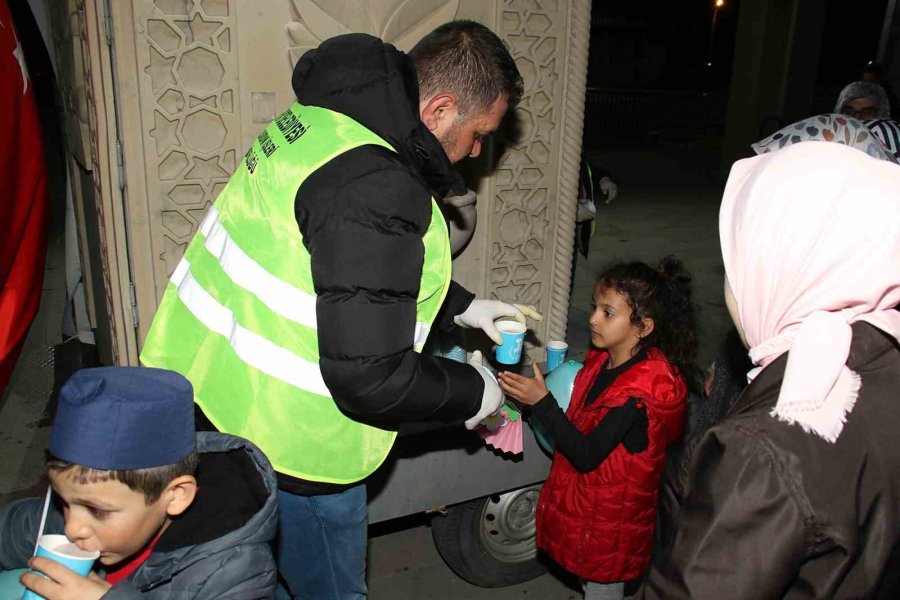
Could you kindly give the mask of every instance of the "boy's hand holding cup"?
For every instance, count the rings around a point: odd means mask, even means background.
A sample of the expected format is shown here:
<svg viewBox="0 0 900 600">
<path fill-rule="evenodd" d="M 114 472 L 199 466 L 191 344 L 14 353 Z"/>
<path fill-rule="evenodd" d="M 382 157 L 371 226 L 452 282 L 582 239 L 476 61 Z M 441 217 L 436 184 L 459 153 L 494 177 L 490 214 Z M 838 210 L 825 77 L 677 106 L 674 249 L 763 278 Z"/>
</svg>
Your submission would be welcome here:
<svg viewBox="0 0 900 600">
<path fill-rule="evenodd" d="M 101 598 L 112 586 L 90 571 L 100 552 L 88 552 L 80 550 L 63 535 L 41 535 L 36 555 L 29 563 L 32 572 L 23 574 L 20 581 L 27 589 L 21 600 L 92 600 Z"/>
</svg>

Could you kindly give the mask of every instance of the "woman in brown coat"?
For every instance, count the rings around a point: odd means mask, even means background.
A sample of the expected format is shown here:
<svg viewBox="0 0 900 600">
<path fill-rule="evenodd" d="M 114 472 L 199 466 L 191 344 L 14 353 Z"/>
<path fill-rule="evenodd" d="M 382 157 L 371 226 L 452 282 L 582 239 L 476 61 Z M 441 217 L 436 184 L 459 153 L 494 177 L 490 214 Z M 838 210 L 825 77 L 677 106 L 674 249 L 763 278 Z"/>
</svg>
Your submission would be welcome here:
<svg viewBox="0 0 900 600">
<path fill-rule="evenodd" d="M 799 143 L 781 151 L 736 162 L 726 186 L 720 216 L 720 230 L 726 274 L 726 304 L 756 367 L 748 374 L 751 384 L 723 420 L 690 441 L 672 468 L 660 502 L 662 544 L 639 596 L 648 599 L 847 599 L 900 597 L 890 574 L 900 536 L 900 314 L 893 309 L 900 301 L 900 168 L 838 144 Z"/>
</svg>

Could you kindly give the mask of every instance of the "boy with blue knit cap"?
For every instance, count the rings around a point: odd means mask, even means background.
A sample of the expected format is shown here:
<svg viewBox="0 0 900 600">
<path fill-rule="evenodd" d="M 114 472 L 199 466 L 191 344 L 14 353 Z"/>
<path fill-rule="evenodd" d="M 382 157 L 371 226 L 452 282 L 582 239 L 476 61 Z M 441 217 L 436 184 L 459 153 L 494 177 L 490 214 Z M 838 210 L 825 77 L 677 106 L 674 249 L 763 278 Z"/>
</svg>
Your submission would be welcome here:
<svg viewBox="0 0 900 600">
<path fill-rule="evenodd" d="M 46 576 L 26 572 L 20 579 L 25 586 L 49 600 L 138 598 L 168 599 L 269 598 L 274 594 L 275 567 L 270 548 L 276 529 L 275 476 L 264 454 L 246 440 L 221 433 L 194 433 L 193 392 L 190 383 L 179 374 L 161 369 L 126 367 L 108 367 L 78 371 L 62 388 L 49 446 L 48 474 L 55 496 L 43 533 L 62 533 L 82 550 L 100 552 L 96 572 L 85 578 L 46 558 L 31 557 L 38 532 L 42 505 L 39 499 L 22 500 L 0 508 L 0 569 L 28 567 Z"/>
</svg>

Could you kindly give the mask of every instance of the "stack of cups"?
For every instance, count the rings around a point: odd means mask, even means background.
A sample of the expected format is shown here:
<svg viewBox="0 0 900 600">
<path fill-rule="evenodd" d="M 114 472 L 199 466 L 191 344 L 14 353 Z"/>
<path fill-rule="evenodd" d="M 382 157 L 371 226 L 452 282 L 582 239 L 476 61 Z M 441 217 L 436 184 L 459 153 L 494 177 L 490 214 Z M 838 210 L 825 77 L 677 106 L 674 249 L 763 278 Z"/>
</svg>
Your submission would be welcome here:
<svg viewBox="0 0 900 600">
<path fill-rule="evenodd" d="M 467 357 L 465 349 L 459 345 L 455 344 L 447 348 L 443 349 L 442 354 L 443 357 L 459 362 L 463 363 L 467 362 Z"/>
<path fill-rule="evenodd" d="M 48 558 L 83 576 L 88 576 L 94 563 L 99 556 L 100 552 L 89 552 L 80 550 L 75 544 L 69 542 L 65 535 L 46 534 L 39 537 L 36 556 Z M 27 589 L 21 600 L 44 600 L 43 597 Z"/>
</svg>

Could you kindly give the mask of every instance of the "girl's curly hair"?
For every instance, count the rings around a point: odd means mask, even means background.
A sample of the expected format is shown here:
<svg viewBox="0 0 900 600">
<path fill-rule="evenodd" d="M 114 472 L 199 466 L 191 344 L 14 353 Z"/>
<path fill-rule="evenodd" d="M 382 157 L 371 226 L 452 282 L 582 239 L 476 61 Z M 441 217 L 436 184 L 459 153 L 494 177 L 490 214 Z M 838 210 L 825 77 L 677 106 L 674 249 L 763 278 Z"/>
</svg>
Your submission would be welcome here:
<svg viewBox="0 0 900 600">
<path fill-rule="evenodd" d="M 638 348 L 658 347 L 678 369 L 691 391 L 697 392 L 701 389 L 702 379 L 701 371 L 696 365 L 698 345 L 696 308 L 692 300 L 692 278 L 681 261 L 673 256 L 664 257 L 655 269 L 643 262 L 620 263 L 609 268 L 600 276 L 596 285 L 601 289 L 613 289 L 623 295 L 632 311 L 631 322 L 640 327 L 644 318 L 651 318 L 654 322 L 654 330 L 639 341 Z"/>
</svg>

